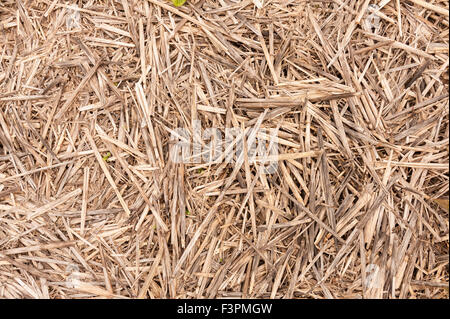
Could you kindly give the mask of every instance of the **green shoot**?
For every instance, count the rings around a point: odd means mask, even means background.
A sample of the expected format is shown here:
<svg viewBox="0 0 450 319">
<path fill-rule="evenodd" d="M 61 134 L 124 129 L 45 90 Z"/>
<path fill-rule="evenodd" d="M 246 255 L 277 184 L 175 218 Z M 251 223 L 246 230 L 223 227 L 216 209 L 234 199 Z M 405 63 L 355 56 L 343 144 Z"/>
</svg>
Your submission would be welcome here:
<svg viewBox="0 0 450 319">
<path fill-rule="evenodd" d="M 104 157 L 103 155 L 103 160 L 106 162 L 108 162 L 108 160 L 111 156 L 111 153 L 109 152 L 108 151 Z"/>
<path fill-rule="evenodd" d="M 172 0 L 172 3 L 177 7 L 179 7 L 183 5 L 186 1 L 187 0 Z"/>
</svg>

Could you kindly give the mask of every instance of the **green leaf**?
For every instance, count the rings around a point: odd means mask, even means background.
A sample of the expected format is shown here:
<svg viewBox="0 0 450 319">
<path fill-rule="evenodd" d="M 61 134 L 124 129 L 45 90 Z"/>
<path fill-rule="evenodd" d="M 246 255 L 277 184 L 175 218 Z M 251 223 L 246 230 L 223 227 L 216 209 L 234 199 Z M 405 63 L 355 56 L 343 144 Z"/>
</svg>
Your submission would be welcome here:
<svg viewBox="0 0 450 319">
<path fill-rule="evenodd" d="M 109 157 L 111 157 L 111 153 L 110 152 L 106 152 L 108 153 L 104 156 L 103 155 L 103 160 L 107 162 L 108 162 Z"/>
<path fill-rule="evenodd" d="M 179 7 L 183 5 L 186 1 L 187 0 L 172 0 L 172 3 L 177 7 Z"/>
</svg>

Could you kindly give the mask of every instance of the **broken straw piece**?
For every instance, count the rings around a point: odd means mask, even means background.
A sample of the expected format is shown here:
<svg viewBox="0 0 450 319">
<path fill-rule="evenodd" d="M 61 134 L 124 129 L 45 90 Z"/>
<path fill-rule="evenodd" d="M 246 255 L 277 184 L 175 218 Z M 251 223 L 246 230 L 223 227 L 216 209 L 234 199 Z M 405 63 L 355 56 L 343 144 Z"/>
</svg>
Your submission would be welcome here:
<svg viewBox="0 0 450 319">
<path fill-rule="evenodd" d="M 67 30 L 78 29 L 80 28 L 80 15 L 79 8 L 76 4 L 74 7 L 75 8 L 70 8 L 68 11 L 66 18 L 66 24 Z"/>
<path fill-rule="evenodd" d="M 264 2 L 264 0 L 253 0 L 253 2 L 258 9 L 259 7 L 259 9 L 263 8 Z"/>
</svg>

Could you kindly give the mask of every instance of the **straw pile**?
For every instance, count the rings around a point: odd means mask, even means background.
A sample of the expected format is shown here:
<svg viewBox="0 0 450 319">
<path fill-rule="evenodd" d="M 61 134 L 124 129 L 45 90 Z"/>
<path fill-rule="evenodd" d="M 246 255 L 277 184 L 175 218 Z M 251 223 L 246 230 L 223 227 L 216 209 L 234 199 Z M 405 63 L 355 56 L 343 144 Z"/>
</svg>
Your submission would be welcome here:
<svg viewBox="0 0 450 319">
<path fill-rule="evenodd" d="M 449 130 L 448 111 L 448 1 L 398 0 L 367 1 L 359 0 L 302 1 L 284 0 L 190 0 L 180 8 L 165 0 L 59 1 L 55 0 L 1 0 L 0 11 L 0 298 L 448 298 L 448 155 Z M 180 127 L 192 132 L 196 120 L 203 128 L 277 129 L 278 168 L 274 174 L 263 174 L 259 164 L 248 159 L 233 163 L 176 163 L 170 160 L 171 132 Z"/>
</svg>

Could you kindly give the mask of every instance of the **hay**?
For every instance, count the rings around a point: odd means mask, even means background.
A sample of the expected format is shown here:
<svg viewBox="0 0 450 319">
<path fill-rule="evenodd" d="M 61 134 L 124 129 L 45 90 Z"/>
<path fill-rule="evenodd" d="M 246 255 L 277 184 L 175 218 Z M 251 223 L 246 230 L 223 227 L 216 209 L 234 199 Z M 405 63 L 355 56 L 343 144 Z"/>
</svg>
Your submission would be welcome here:
<svg viewBox="0 0 450 319">
<path fill-rule="evenodd" d="M 449 133 L 448 110 L 448 1 L 378 1 L 378 8 L 367 1 L 206 0 L 190 1 L 178 8 L 163 0 L 64 1 L 2 0 L 0 10 L 0 298 L 448 298 L 448 151 Z M 253 128 L 278 129 L 276 138 L 264 137 L 278 146 L 277 172 L 264 175 L 261 162 L 252 162 L 245 151 L 236 163 L 176 163 L 170 160 L 171 135 L 176 128 L 187 128 L 194 139 L 196 120 L 205 128 L 239 128 L 247 131 L 242 140 L 261 138 Z"/>
</svg>

